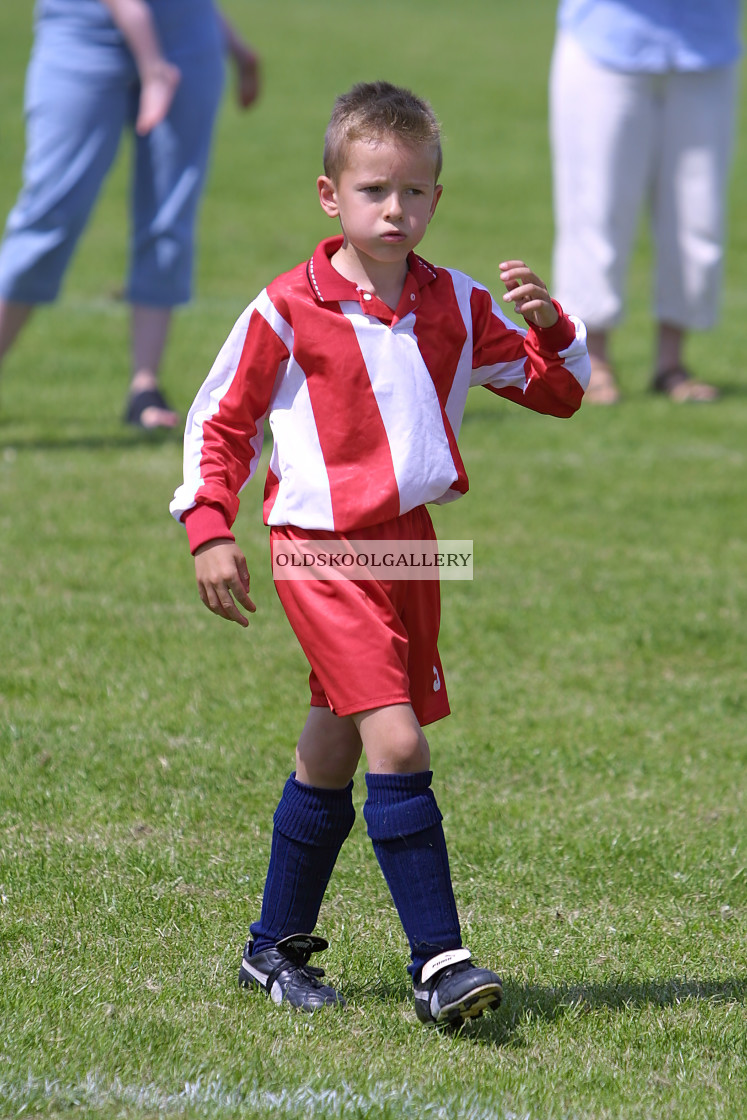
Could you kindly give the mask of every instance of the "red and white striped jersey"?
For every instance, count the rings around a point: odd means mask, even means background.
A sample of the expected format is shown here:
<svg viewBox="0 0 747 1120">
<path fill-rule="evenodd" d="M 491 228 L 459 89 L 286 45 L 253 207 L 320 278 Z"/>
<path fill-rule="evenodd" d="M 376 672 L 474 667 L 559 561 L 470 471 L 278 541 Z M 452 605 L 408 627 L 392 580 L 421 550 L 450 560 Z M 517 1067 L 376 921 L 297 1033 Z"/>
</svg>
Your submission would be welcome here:
<svg viewBox="0 0 747 1120">
<path fill-rule="evenodd" d="M 173 517 L 186 523 L 192 551 L 206 540 L 228 536 L 239 507 L 239 494 L 257 468 L 266 420 L 274 439 L 264 493 L 264 522 L 348 533 L 396 517 L 424 503 L 451 501 L 469 488 L 457 442 L 468 389 L 482 384 L 501 396 L 541 413 L 567 417 L 578 409 L 590 374 L 583 324 L 562 314 L 553 328 L 524 330 L 508 320 L 486 289 L 462 272 L 433 266 L 411 253 L 405 286 L 396 312 L 337 273 L 329 259 L 342 242 L 338 236 L 321 242 L 310 261 L 275 279 L 240 316 L 195 400 L 186 422 L 183 481 L 170 506 Z"/>
</svg>

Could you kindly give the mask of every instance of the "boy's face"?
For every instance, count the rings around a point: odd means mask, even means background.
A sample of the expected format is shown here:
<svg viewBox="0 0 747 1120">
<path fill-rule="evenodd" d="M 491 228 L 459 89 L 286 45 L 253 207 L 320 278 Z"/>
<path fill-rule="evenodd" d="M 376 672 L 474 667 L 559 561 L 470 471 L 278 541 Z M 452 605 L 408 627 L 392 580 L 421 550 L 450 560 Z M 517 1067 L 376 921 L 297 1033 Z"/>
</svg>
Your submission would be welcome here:
<svg viewBox="0 0 747 1120">
<path fill-rule="evenodd" d="M 329 216 L 339 218 L 345 238 L 359 253 L 380 263 L 400 263 L 422 240 L 443 188 L 435 182 L 436 153 L 422 145 L 409 145 L 394 138 L 381 141 L 355 141 L 350 144 L 345 166 L 336 181 L 322 175 L 318 182 L 321 206 Z"/>
</svg>

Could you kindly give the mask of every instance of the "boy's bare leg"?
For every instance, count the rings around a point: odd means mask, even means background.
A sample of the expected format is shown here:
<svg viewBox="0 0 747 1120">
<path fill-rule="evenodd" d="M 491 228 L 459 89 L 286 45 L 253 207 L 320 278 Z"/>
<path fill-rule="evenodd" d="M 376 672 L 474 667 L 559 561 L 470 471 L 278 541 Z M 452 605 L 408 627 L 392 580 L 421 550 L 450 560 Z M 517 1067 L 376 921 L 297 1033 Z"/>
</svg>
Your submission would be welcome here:
<svg viewBox="0 0 747 1120">
<path fill-rule="evenodd" d="M 16 338 L 32 313 L 36 305 L 0 299 L 0 365 L 12 346 Z"/>
<path fill-rule="evenodd" d="M 359 713 L 352 717 L 358 729 L 371 773 L 416 773 L 429 770 L 430 765 L 430 755 L 428 743 L 410 704 L 396 704 Z"/>
<path fill-rule="evenodd" d="M 440 812 L 431 788 L 430 754 L 428 744 L 410 704 L 397 704 L 360 713 L 353 717 L 359 729 L 368 763 L 366 778 L 367 796 L 363 811 L 370 839 L 409 943 L 411 955 L 410 973 L 416 978 L 428 960 L 450 951 L 461 949 L 461 936 Z"/>
<path fill-rule="evenodd" d="M 310 1011 L 326 1004 L 342 1002 L 336 990 L 320 983 L 318 976 L 296 967 L 307 962 L 309 954 L 324 947 L 324 940 L 314 944 L 310 937 L 315 929 L 324 894 L 340 849 L 356 818 L 352 797 L 352 780 L 361 752 L 361 740 L 352 718 L 337 718 L 328 708 L 311 707 L 296 750 L 296 772 L 289 777 L 274 815 L 271 851 L 260 917 L 251 925 L 240 973 L 240 983 L 262 987 L 275 999 L 281 998 Z"/>
<path fill-rule="evenodd" d="M 338 717 L 328 708 L 312 706 L 296 749 L 296 779 L 303 784 L 323 789 L 344 789 L 354 776 L 362 750 L 361 738 L 352 717 Z"/>
<path fill-rule="evenodd" d="M 328 708 L 311 707 L 296 749 L 296 777 L 299 782 L 319 788 L 342 789 L 353 778 L 363 749 L 365 748 L 369 771 L 373 773 L 411 773 L 429 770 L 430 761 L 429 746 L 410 704 L 398 704 L 370 710 L 347 717 L 337 717 Z"/>
</svg>

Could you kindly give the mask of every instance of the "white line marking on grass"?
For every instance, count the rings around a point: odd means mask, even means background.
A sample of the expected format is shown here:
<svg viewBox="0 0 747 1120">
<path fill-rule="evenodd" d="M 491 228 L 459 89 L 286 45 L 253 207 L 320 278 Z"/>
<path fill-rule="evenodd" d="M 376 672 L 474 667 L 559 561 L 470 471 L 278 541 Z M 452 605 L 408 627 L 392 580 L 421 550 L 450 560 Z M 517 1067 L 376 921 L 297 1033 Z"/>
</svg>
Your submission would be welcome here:
<svg viewBox="0 0 747 1120">
<path fill-rule="evenodd" d="M 120 1104 L 168 1115 L 181 1114 L 189 1107 L 192 1114 L 235 1116 L 253 1109 L 268 1111 L 279 1117 L 321 1117 L 327 1120 L 407 1120 L 538 1120 L 530 1114 L 496 1110 L 496 1103 L 481 1102 L 477 1097 L 454 1096 L 440 1102 L 424 1101 L 421 1090 L 405 1084 L 399 1089 L 375 1083 L 363 1094 L 344 1084 L 339 1087 L 304 1087 L 276 1092 L 244 1086 L 229 1089 L 217 1078 L 187 1081 L 179 1091 L 170 1092 L 155 1085 L 131 1086 L 116 1078 L 107 1084 L 92 1072 L 76 1084 L 66 1084 L 56 1079 L 28 1076 L 25 1082 L 0 1082 L 0 1101 L 12 1104 L 18 1113 L 51 1105 L 66 1108 L 84 1106 L 99 1108 Z"/>
</svg>

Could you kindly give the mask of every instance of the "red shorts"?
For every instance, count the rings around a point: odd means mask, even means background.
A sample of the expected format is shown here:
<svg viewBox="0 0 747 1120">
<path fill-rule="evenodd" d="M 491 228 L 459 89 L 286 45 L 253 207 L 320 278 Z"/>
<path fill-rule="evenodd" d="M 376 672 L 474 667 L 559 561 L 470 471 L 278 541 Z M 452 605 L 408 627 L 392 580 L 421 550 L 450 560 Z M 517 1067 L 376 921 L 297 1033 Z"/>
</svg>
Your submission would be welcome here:
<svg viewBox="0 0 747 1120">
<path fill-rule="evenodd" d="M 275 580 L 276 589 L 286 614 L 310 664 L 311 705 L 329 707 L 338 717 L 398 703 L 410 703 L 421 726 L 449 715 L 449 704 L 437 644 L 440 622 L 440 585 L 438 580 L 310 579 Z M 271 549 L 277 541 L 330 540 L 436 540 L 429 513 L 422 506 L 395 519 L 347 534 L 282 526 L 271 527 Z"/>
</svg>

